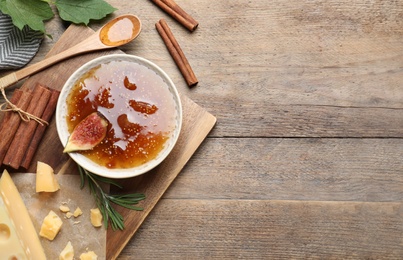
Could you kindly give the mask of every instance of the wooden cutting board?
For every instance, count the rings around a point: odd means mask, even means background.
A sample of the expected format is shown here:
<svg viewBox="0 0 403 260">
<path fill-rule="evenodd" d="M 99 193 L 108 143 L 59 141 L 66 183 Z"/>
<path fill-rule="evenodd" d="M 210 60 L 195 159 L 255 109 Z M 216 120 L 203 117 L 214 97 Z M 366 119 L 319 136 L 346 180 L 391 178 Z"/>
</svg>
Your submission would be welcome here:
<svg viewBox="0 0 403 260">
<path fill-rule="evenodd" d="M 112 231 L 110 228 L 107 232 L 107 259 L 115 259 L 135 233 L 167 189 L 202 142 L 216 123 L 216 118 L 201 107 L 185 96 L 181 95 L 181 99 L 183 108 L 183 123 L 181 133 L 177 143 L 172 152 L 158 167 L 147 173 L 141 176 L 125 180 L 123 192 L 143 192 L 146 196 L 146 200 L 142 202 L 143 211 L 132 211 L 122 208 L 118 208 L 119 212 L 125 217 L 125 229 L 122 231 Z M 56 172 L 66 174 L 77 174 L 77 168 L 68 155 L 62 153 L 63 148 L 58 138 L 54 117 L 48 128 L 29 169 L 28 172 L 36 172 L 36 162 L 41 161 L 46 162 L 54 168 Z M 78 56 L 51 67 L 31 77 L 24 82 L 22 88 L 32 88 L 38 83 L 60 90 L 68 78 L 79 66 L 96 57 L 107 54 L 122 52 L 119 50 L 104 52 L 99 52 Z M 48 56 L 53 55 L 79 42 L 95 32 L 87 27 L 71 25 L 65 32 L 49 53 Z"/>
</svg>

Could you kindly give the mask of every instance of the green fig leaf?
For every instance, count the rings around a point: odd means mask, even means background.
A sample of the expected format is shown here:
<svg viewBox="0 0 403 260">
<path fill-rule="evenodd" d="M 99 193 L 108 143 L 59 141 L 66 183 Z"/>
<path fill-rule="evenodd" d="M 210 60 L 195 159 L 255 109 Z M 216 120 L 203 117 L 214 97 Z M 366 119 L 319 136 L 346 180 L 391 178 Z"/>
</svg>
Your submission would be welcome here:
<svg viewBox="0 0 403 260">
<path fill-rule="evenodd" d="M 29 26 L 31 29 L 45 33 L 45 28 L 44 21 L 51 19 L 54 15 L 52 10 L 50 6 L 46 1 L 38 0 L 0 0 L 0 8 L 1 12 L 8 15 L 12 18 L 13 24 L 22 30 L 24 26 Z"/>
<path fill-rule="evenodd" d="M 68 21 L 77 24 L 83 24 L 87 25 L 91 19 L 96 20 L 101 19 L 105 17 L 109 14 L 115 11 L 116 9 L 103 0 L 56 0 L 55 4 L 60 16 L 64 21 Z"/>
</svg>

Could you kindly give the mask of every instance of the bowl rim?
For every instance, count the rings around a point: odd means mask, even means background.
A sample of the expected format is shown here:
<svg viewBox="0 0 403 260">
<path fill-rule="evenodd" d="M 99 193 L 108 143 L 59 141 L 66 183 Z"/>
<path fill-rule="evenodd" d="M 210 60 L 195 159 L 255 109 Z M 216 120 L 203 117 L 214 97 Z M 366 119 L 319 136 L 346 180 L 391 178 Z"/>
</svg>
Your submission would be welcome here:
<svg viewBox="0 0 403 260">
<path fill-rule="evenodd" d="M 57 133 L 64 148 L 70 135 L 67 129 L 67 125 L 65 117 L 66 107 L 66 99 L 71 90 L 71 86 L 87 71 L 97 65 L 112 61 L 116 61 L 120 60 L 131 61 L 147 67 L 155 72 L 166 84 L 172 94 L 176 108 L 176 126 L 171 136 L 165 145 L 166 145 L 156 158 L 141 165 L 133 168 L 111 169 L 97 164 L 83 155 L 82 154 L 73 152 L 68 154 L 75 162 L 83 168 L 97 175 L 109 178 L 116 179 L 130 178 L 141 175 L 151 170 L 160 164 L 170 154 L 177 142 L 181 131 L 183 118 L 182 105 L 180 95 L 174 83 L 167 73 L 154 63 L 144 58 L 135 55 L 127 54 L 110 54 L 95 58 L 85 63 L 73 72 L 62 87 L 57 104 L 55 112 Z"/>
</svg>

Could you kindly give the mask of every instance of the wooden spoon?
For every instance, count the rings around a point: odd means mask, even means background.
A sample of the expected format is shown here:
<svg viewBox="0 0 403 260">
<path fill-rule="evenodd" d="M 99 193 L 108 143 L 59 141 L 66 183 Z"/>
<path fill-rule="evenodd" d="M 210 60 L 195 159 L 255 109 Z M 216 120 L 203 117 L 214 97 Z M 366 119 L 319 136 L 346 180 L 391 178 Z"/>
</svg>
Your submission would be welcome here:
<svg viewBox="0 0 403 260">
<path fill-rule="evenodd" d="M 79 54 L 99 50 L 117 47 L 125 44 L 135 39 L 141 33 L 141 22 L 137 16 L 129 14 L 114 18 L 106 24 L 94 34 L 78 44 L 66 50 L 30 66 L 17 71 L 0 78 L 0 88 L 3 92 L 5 88 L 16 83 L 20 80 L 44 69 L 58 62 Z"/>
</svg>

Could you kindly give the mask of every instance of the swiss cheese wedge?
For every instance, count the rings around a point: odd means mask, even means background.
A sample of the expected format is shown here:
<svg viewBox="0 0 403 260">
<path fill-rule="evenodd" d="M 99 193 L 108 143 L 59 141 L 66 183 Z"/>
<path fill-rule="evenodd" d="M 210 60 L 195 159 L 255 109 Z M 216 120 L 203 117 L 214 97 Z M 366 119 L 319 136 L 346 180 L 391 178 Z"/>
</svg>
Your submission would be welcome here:
<svg viewBox="0 0 403 260">
<path fill-rule="evenodd" d="M 1 257 L 6 256 L 6 259 L 46 260 L 46 257 L 38 236 L 27 209 L 17 189 L 8 172 L 5 170 L 0 179 L 0 196 L 2 200 L 0 204 L 0 241 L 1 239 L 0 247 Z"/>
<path fill-rule="evenodd" d="M 12 219 L 9 217 L 8 212 L 4 204 L 2 199 L 0 199 L 0 252 L 4 255 L 5 259 L 27 259 L 24 249 L 18 237 L 17 232 L 14 226 Z M 0 256 L 0 259 L 3 259 L 2 256 Z"/>
</svg>

